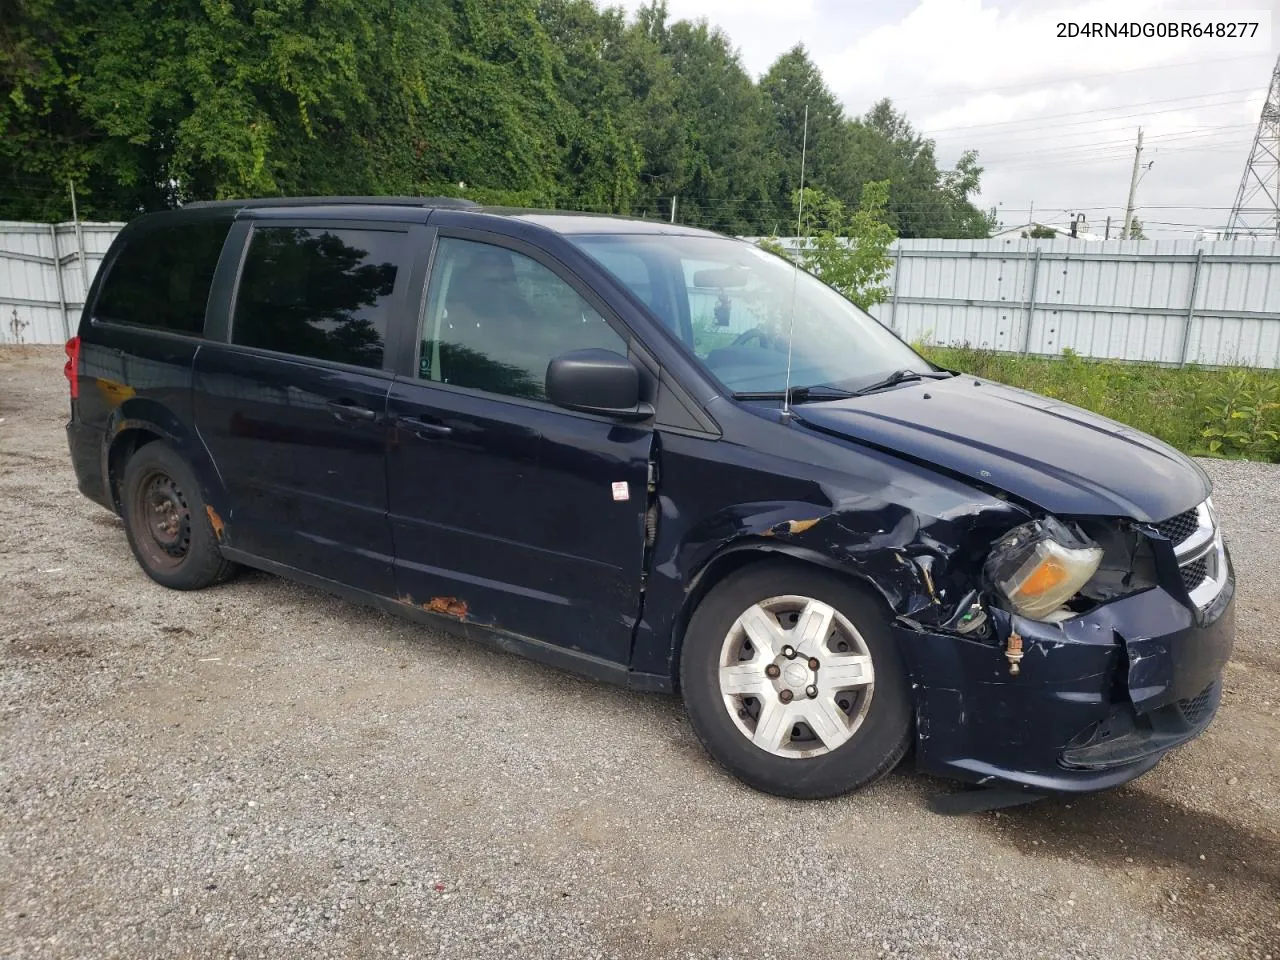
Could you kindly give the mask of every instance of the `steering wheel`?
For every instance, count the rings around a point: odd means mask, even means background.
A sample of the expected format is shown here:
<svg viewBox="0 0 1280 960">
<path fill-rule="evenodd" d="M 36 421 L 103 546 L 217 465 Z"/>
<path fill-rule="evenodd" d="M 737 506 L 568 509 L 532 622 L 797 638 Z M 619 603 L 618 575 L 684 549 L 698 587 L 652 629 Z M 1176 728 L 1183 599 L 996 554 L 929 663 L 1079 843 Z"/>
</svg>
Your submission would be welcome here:
<svg viewBox="0 0 1280 960">
<path fill-rule="evenodd" d="M 735 347 L 745 345 L 756 339 L 760 340 L 762 346 L 768 348 L 772 339 L 764 326 L 758 326 L 740 334 L 732 341 L 731 346 Z"/>
</svg>

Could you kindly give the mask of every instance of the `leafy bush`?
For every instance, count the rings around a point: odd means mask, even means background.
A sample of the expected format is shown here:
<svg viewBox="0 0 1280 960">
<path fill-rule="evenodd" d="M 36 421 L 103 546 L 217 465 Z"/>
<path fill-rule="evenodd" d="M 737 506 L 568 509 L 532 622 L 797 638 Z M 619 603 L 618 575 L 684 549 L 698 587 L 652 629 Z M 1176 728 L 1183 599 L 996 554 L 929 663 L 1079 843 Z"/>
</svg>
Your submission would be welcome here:
<svg viewBox="0 0 1280 960">
<path fill-rule="evenodd" d="M 1210 454 L 1280 462 L 1280 382 L 1263 380 L 1250 376 L 1250 371 L 1236 369 L 1225 372 L 1218 390 L 1205 408 L 1202 436 L 1208 441 L 1207 448 Z"/>
<path fill-rule="evenodd" d="M 796 255 L 800 266 L 814 274 L 864 310 L 887 299 L 890 292 L 885 284 L 892 262 L 887 250 L 895 238 L 894 230 L 884 221 L 891 183 L 885 180 L 865 182 L 859 205 L 851 211 L 838 199 L 819 190 L 807 187 L 793 193 L 793 204 L 801 220 L 801 235 L 806 241 Z M 790 256 L 775 236 L 761 242 L 763 247 L 780 256 Z"/>
</svg>

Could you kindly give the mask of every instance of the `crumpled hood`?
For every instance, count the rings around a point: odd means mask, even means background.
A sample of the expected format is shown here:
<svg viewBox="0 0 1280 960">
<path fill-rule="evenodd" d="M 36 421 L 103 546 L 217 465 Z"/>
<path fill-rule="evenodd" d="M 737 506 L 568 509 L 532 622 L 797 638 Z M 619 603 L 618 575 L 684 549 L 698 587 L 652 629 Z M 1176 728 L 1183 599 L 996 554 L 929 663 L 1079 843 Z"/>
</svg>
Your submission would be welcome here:
<svg viewBox="0 0 1280 960">
<path fill-rule="evenodd" d="M 1161 521 L 1201 503 L 1210 493 L 1210 481 L 1196 463 L 1166 444 L 1139 431 L 1065 403 L 970 376 L 958 376 L 945 380 L 923 382 L 848 399 L 794 406 L 796 420 L 815 428 L 931 464 L 995 487 L 1057 515 L 1120 515 L 1143 521 Z"/>
</svg>

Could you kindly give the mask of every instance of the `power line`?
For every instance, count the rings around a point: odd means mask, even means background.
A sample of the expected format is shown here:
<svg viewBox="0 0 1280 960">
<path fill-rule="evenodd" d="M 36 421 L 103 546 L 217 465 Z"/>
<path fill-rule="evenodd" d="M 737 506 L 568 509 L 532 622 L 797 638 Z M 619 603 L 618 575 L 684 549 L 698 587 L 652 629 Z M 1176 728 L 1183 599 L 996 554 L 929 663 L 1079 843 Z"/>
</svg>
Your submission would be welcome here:
<svg viewBox="0 0 1280 960">
<path fill-rule="evenodd" d="M 1022 82 L 965 90 L 952 89 L 935 93 L 894 99 L 895 104 L 944 97 L 954 98 L 958 96 L 967 96 L 1004 90 L 1026 90 L 1037 87 L 1088 79 L 1110 79 L 1117 76 L 1171 69 L 1182 69 L 1188 67 L 1219 63 L 1234 63 L 1270 55 L 1264 53 L 1235 57 L 1175 62 L 1166 64 L 1097 73 L 1065 75 L 1056 78 L 1030 79 Z"/>
<path fill-rule="evenodd" d="M 997 173 L 1014 170 L 1055 169 L 1115 163 L 1127 159 L 1129 154 L 1125 152 L 1112 152 L 1095 156 L 1074 156 L 1062 159 L 1056 159 L 1048 157 L 1025 158 L 1006 162 L 994 161 L 984 167 L 984 173 Z M 1172 162 L 1180 155 L 1171 151 L 1161 155 L 1166 162 Z"/>
<path fill-rule="evenodd" d="M 1072 144 L 1035 150 L 1010 153 L 980 154 L 979 158 L 984 170 L 996 165 L 1042 160 L 1060 161 L 1128 156 L 1132 141 L 1117 140 L 1101 142 L 1096 144 Z M 1147 138 L 1147 143 L 1152 143 L 1157 152 L 1165 156 L 1172 156 L 1184 150 L 1203 149 L 1205 144 L 1217 144 L 1225 138 L 1221 132 L 1214 131 L 1166 138 Z"/>
<path fill-rule="evenodd" d="M 1070 143 L 1059 146 L 1047 146 L 1041 149 L 1009 153 L 979 153 L 979 160 L 984 166 L 992 163 L 1029 158 L 1052 157 L 1070 158 L 1079 155 L 1100 156 L 1119 147 L 1132 145 L 1130 139 L 1086 143 Z M 1222 130 L 1206 130 L 1148 138 L 1148 142 L 1157 146 L 1169 146 L 1170 151 L 1178 149 L 1181 144 L 1201 142 L 1205 140 L 1216 141 L 1223 137 Z M 1243 130 L 1251 125 L 1240 125 Z"/>
<path fill-rule="evenodd" d="M 1006 131 L 991 131 L 982 133 L 958 135 L 953 138 L 947 138 L 942 142 L 968 145 L 980 148 L 987 142 L 1013 142 L 1042 139 L 1046 134 L 1057 133 L 1065 128 L 1080 127 L 1085 129 L 1068 130 L 1063 136 L 1090 136 L 1099 131 L 1103 133 L 1115 132 L 1106 125 L 1134 119 L 1144 120 L 1165 114 L 1186 112 L 1187 108 L 1177 107 L 1096 118 L 1068 123 L 1051 123 L 1040 126 L 1029 126 Z M 1196 105 L 1196 110 L 1206 110 L 1237 105 L 1241 101 L 1227 100 Z M 1188 119 L 1188 123 L 1203 125 L 1203 119 Z M 1035 118 L 1028 118 L 1027 123 L 1035 123 Z M 1253 123 L 1243 124 L 1252 127 Z"/>
<path fill-rule="evenodd" d="M 1252 87 L 1235 90 L 1223 91 L 1185 97 L 1178 97 L 1140 101 L 1081 111 L 1074 111 L 1060 114 L 1046 115 L 1018 120 L 1011 120 L 946 128 L 941 128 L 924 132 L 930 136 L 946 132 L 999 127 L 1046 120 L 1074 117 L 1157 104 L 1189 101 L 1247 93 L 1257 93 L 1257 89 Z"/>
</svg>

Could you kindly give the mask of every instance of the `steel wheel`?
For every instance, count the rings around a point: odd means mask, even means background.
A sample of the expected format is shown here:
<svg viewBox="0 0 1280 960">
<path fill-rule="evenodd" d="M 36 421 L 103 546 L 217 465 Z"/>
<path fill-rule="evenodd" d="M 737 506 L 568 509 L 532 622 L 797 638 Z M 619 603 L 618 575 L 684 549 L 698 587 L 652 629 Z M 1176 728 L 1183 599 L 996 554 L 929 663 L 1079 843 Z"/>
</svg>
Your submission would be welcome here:
<svg viewBox="0 0 1280 960">
<path fill-rule="evenodd" d="M 133 509 L 128 515 L 133 527 L 134 541 L 150 562 L 160 569 L 174 569 L 181 565 L 189 553 L 191 542 L 191 513 L 184 494 L 174 479 L 162 470 L 154 469 L 147 473 L 135 487 Z"/>
<path fill-rule="evenodd" d="M 810 597 L 785 594 L 754 603 L 736 619 L 725 636 L 719 660 L 719 685 L 724 704 L 738 730 L 760 749 L 784 758 L 804 758 L 825 755 L 846 743 L 861 726 L 870 707 L 875 684 L 875 672 L 868 644 L 852 623 L 831 605 Z"/>
<path fill-rule="evenodd" d="M 220 545 L 225 532 L 222 520 L 204 498 L 202 488 L 191 466 L 177 451 L 160 440 L 142 443 L 127 459 L 119 483 L 121 513 L 132 552 L 147 575 L 165 587 L 184 590 L 199 589 L 228 579 L 235 572 L 236 566 L 222 556 Z"/>
</svg>

